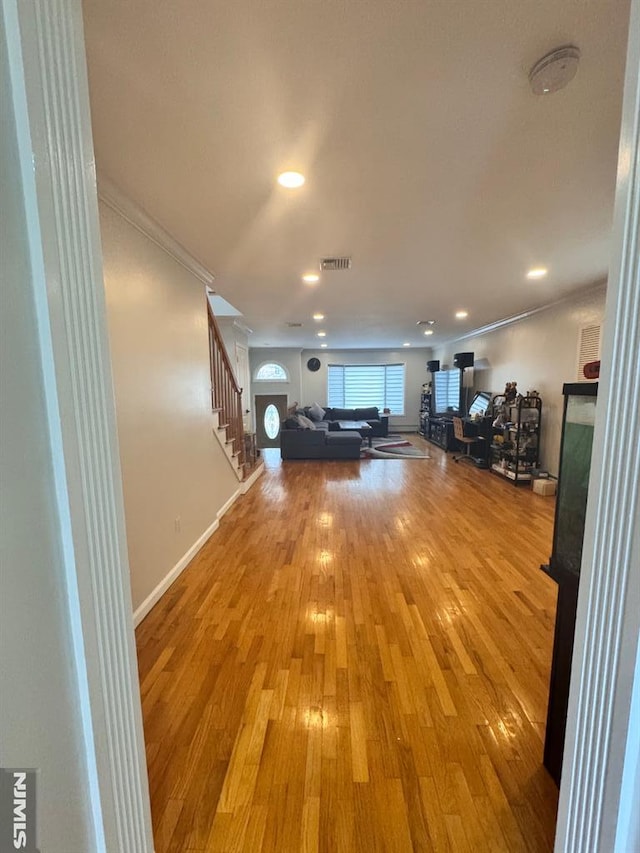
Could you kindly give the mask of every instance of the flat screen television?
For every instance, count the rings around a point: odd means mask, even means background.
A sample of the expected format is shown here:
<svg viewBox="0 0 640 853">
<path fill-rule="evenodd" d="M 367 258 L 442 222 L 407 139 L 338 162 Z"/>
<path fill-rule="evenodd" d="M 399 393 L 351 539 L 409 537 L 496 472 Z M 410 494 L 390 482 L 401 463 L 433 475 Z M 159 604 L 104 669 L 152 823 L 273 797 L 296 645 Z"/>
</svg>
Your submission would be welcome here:
<svg viewBox="0 0 640 853">
<path fill-rule="evenodd" d="M 433 414 L 437 416 L 460 416 L 462 409 L 461 403 L 462 381 L 462 371 L 458 368 L 440 371 L 433 374 Z"/>
<path fill-rule="evenodd" d="M 468 415 L 470 417 L 474 415 L 478 415 L 484 417 L 489 413 L 489 409 L 491 402 L 491 392 L 476 392 L 469 408 Z"/>
</svg>

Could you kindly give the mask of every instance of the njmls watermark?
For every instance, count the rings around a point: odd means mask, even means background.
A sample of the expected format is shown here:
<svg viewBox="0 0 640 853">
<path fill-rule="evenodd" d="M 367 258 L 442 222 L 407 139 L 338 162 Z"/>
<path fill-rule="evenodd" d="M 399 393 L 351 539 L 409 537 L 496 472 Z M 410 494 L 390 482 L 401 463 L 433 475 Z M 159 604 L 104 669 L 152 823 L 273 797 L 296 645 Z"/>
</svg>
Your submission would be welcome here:
<svg viewBox="0 0 640 853">
<path fill-rule="evenodd" d="M 18 850 L 27 853 L 39 853 L 36 843 L 36 787 L 37 771 L 33 769 L 14 769 L 0 768 L 0 853 L 13 853 Z"/>
</svg>

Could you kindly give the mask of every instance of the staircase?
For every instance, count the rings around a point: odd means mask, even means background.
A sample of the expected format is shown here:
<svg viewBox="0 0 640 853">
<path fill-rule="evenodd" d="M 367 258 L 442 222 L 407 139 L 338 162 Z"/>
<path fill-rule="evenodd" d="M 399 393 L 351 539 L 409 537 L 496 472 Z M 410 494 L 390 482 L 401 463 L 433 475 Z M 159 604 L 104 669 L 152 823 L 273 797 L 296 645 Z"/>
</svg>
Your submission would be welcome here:
<svg viewBox="0 0 640 853">
<path fill-rule="evenodd" d="M 207 301 L 210 363 L 212 380 L 212 408 L 214 415 L 214 431 L 228 458 L 239 480 L 244 480 L 250 472 L 245 453 L 245 440 L 242 414 L 241 395 L 242 389 L 238 386 L 217 321 L 208 300 Z"/>
</svg>

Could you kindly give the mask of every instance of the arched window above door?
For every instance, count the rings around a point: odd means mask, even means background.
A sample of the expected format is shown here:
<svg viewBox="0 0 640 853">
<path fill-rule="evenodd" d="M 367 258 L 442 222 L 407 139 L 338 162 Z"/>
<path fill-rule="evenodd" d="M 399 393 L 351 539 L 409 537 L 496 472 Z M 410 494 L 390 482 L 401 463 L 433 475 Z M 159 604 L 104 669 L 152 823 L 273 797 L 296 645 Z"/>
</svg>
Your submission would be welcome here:
<svg viewBox="0 0 640 853">
<path fill-rule="evenodd" d="M 277 362 L 264 362 L 257 370 L 254 377 L 254 381 L 275 382 L 289 382 L 289 377 L 285 367 Z"/>
</svg>

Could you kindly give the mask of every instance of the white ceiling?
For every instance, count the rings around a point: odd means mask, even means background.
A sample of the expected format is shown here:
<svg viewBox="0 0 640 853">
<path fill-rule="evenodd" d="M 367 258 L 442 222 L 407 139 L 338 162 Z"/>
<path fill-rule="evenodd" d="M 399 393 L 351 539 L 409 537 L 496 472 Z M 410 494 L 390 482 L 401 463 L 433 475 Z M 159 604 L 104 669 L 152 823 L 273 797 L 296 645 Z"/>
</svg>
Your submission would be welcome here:
<svg viewBox="0 0 640 853">
<path fill-rule="evenodd" d="M 324 312 L 328 346 L 344 348 L 435 344 L 502 318 L 553 301 L 605 278 L 614 190 L 628 12 L 628 0 L 189 0 L 164 4 L 154 0 L 84 0 L 86 35 L 97 167 L 216 275 L 215 290 L 240 310 L 253 331 L 251 346 L 317 346 L 312 312 Z M 545 52 L 570 42 L 583 52 L 577 76 L 565 90 L 536 98 L 528 89 L 527 70 Z M 352 271 L 326 274 L 315 288 L 301 283 L 301 273 L 315 268 L 321 255 L 352 255 Z M 301 191 L 284 190 L 274 182 L 279 171 L 296 168 L 308 177 Z M 524 277 L 529 266 L 541 264 L 549 268 L 548 279 L 533 284 Z M 436 334 L 426 340 L 415 321 L 436 318 Z M 470 311 L 464 322 L 452 317 L 459 307 Z M 285 324 L 303 321 L 301 330 Z"/>
</svg>

